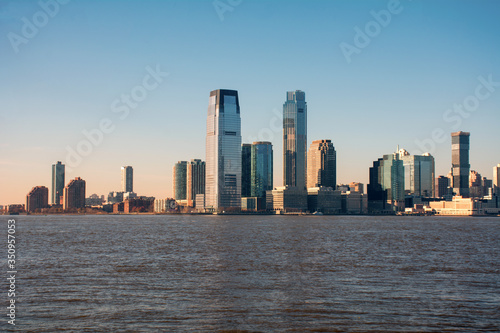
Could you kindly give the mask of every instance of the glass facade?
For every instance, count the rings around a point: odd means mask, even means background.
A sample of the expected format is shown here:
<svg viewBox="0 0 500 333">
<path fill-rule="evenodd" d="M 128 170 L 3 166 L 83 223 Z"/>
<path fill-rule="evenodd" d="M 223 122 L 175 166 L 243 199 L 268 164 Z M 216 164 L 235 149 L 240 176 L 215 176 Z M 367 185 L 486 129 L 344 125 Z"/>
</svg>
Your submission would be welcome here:
<svg viewBox="0 0 500 333">
<path fill-rule="evenodd" d="M 210 93 L 207 120 L 206 153 L 206 182 L 205 193 L 206 197 L 205 208 L 220 211 L 230 209 L 239 209 L 241 206 L 241 174 L 242 170 L 241 143 L 241 123 L 239 102 L 237 90 L 224 90 L 215 90 Z"/>
<path fill-rule="evenodd" d="M 251 147 L 251 197 L 265 198 L 266 194 L 266 191 L 273 189 L 273 153 L 272 144 L 269 142 L 254 142 Z"/>
<path fill-rule="evenodd" d="M 196 194 L 205 194 L 205 162 L 198 159 L 194 159 L 189 163 L 187 165 L 187 195 L 188 205 L 191 207 L 195 207 Z"/>
<path fill-rule="evenodd" d="M 63 195 L 65 184 L 65 165 L 58 161 L 57 164 L 52 165 L 52 183 L 51 204 L 60 204 L 60 199 Z"/>
<path fill-rule="evenodd" d="M 130 166 L 123 166 L 121 169 L 121 173 L 122 191 L 125 192 L 133 192 L 133 168 Z"/>
<path fill-rule="evenodd" d="M 336 152 L 331 140 L 315 140 L 310 146 L 307 158 L 307 170 L 308 174 L 307 181 L 307 187 L 312 188 L 324 186 L 325 187 L 330 187 L 336 190 Z"/>
<path fill-rule="evenodd" d="M 252 151 L 252 144 L 242 144 L 242 165 L 241 188 L 241 197 L 251 197 L 251 165 L 252 161 L 251 157 Z"/>
<path fill-rule="evenodd" d="M 435 188 L 435 166 L 434 157 L 429 154 L 425 154 L 423 155 L 405 155 L 400 157 L 403 161 L 405 172 L 405 190 L 407 194 L 425 197 L 433 197 Z"/>
<path fill-rule="evenodd" d="M 188 161 L 179 161 L 174 165 L 173 170 L 173 192 L 175 200 L 187 200 L 187 171 Z"/>
<path fill-rule="evenodd" d="M 469 197 L 469 180 L 470 168 L 469 159 L 470 137 L 470 133 L 466 132 L 456 132 L 452 134 L 452 179 L 453 183 L 452 186 L 456 195 L 460 195 L 465 198 Z"/>
<path fill-rule="evenodd" d="M 305 100 L 305 93 L 299 90 L 295 91 L 287 92 L 287 99 L 283 106 L 283 182 L 284 186 L 299 187 L 297 188 L 306 189 L 306 167 L 307 145 L 307 104 Z"/>
</svg>

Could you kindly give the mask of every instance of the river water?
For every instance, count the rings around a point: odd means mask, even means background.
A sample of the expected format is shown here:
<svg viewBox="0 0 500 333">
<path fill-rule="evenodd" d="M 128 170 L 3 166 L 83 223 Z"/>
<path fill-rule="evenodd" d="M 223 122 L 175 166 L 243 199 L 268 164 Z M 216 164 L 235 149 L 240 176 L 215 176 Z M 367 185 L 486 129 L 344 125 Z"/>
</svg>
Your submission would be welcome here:
<svg viewBox="0 0 500 333">
<path fill-rule="evenodd" d="M 387 332 L 500 331 L 500 218 L 324 216 L 93 216 L 16 216 L 16 331 L 31 332 L 182 332 Z M 3 216 L 1 236 L 6 253 L 7 217 Z M 2 327 L 9 328 L 5 311 Z M 6 259 L 2 259 L 6 276 Z"/>
</svg>

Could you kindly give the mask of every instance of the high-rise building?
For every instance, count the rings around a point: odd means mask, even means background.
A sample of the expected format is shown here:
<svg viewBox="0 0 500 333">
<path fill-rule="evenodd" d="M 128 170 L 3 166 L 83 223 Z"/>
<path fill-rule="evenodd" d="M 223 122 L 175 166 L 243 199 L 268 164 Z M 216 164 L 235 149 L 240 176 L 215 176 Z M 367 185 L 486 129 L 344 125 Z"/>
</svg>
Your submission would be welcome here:
<svg viewBox="0 0 500 333">
<path fill-rule="evenodd" d="M 307 135 L 307 104 L 305 100 L 305 93 L 299 90 L 287 92 L 287 99 L 283 106 L 283 186 L 295 187 L 302 189 L 306 189 Z"/>
<path fill-rule="evenodd" d="M 71 180 L 68 184 L 64 189 L 63 200 L 63 209 L 65 210 L 72 209 L 85 208 L 85 200 L 86 182 L 79 177 L 74 178 L 76 179 Z"/>
<path fill-rule="evenodd" d="M 196 202 L 196 195 L 205 193 L 205 162 L 199 159 L 192 159 L 187 165 L 187 198 L 189 207 L 196 207 L 195 200 Z"/>
<path fill-rule="evenodd" d="M 133 192 L 133 168 L 130 166 L 124 166 L 122 167 L 121 168 L 121 176 L 122 192 Z"/>
<path fill-rule="evenodd" d="M 493 188 L 494 192 L 500 195 L 500 164 L 496 165 L 498 166 L 493 167 Z"/>
<path fill-rule="evenodd" d="M 310 146 L 307 157 L 307 188 L 324 187 L 331 187 L 334 191 L 336 188 L 336 152 L 331 140 L 315 140 Z"/>
<path fill-rule="evenodd" d="M 58 161 L 57 164 L 52 164 L 52 174 L 51 203 L 56 205 L 60 205 L 60 199 L 63 195 L 63 192 L 65 184 L 65 165 Z"/>
<path fill-rule="evenodd" d="M 251 166 L 252 160 L 251 156 L 252 150 L 252 144 L 242 144 L 242 162 L 241 185 L 241 197 L 251 197 Z"/>
<path fill-rule="evenodd" d="M 459 195 L 465 198 L 469 198 L 469 179 L 470 167 L 469 160 L 470 138 L 470 132 L 455 132 L 451 134 L 452 138 L 452 170 L 453 182 L 452 186 L 456 195 Z"/>
<path fill-rule="evenodd" d="M 420 155 L 410 155 L 406 150 L 402 149 L 399 152 L 399 157 L 403 162 L 405 173 L 405 192 L 411 195 L 425 197 L 434 197 L 435 165 L 434 157 L 427 153 Z"/>
<path fill-rule="evenodd" d="M 207 121 L 206 154 L 206 165 L 205 208 L 216 212 L 220 211 L 229 210 L 240 209 L 241 205 L 241 176 L 242 170 L 241 157 L 241 124 L 239 100 L 237 90 L 215 90 L 210 92 Z"/>
<path fill-rule="evenodd" d="M 176 200 L 187 200 L 187 171 L 188 161 L 178 161 L 173 168 L 173 195 Z"/>
<path fill-rule="evenodd" d="M 405 196 L 405 177 L 403 161 L 399 157 L 399 153 L 395 153 L 386 155 L 374 162 L 372 168 L 370 168 L 370 183 L 368 186 L 368 207 L 370 212 L 385 211 L 391 210 L 396 211 L 404 210 Z"/>
<path fill-rule="evenodd" d="M 251 197 L 265 198 L 266 192 L 273 189 L 273 151 L 271 142 L 254 142 L 251 147 Z"/>
<path fill-rule="evenodd" d="M 469 176 L 469 196 L 472 198 L 482 198 L 483 196 L 483 179 L 481 175 L 477 171 L 473 170 L 471 170 Z"/>
<path fill-rule="evenodd" d="M 446 195 L 448 194 L 449 180 L 449 178 L 444 176 L 439 176 L 435 181 L 435 195 L 433 195 L 437 198 L 442 198 Z"/>
<path fill-rule="evenodd" d="M 37 186 L 32 188 L 32 190 L 28 194 L 26 198 L 26 212 L 34 212 L 38 209 L 47 208 L 48 206 L 48 188 L 44 186 Z"/>
</svg>

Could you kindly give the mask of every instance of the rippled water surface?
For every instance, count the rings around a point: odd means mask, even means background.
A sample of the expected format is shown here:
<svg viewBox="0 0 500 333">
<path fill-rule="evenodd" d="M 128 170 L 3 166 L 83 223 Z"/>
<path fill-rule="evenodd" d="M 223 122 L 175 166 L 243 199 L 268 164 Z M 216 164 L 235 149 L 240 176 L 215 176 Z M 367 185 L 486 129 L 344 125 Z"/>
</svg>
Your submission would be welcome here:
<svg viewBox="0 0 500 333">
<path fill-rule="evenodd" d="M 61 330 L 89 332 L 195 331 L 200 332 L 229 331 L 272 332 L 349 332 L 500 331 L 500 218 L 288 216 L 17 216 L 17 235 L 18 240 L 17 319 L 16 331 L 55 332 Z M 1 237 L 6 240 L 6 222 Z"/>
</svg>

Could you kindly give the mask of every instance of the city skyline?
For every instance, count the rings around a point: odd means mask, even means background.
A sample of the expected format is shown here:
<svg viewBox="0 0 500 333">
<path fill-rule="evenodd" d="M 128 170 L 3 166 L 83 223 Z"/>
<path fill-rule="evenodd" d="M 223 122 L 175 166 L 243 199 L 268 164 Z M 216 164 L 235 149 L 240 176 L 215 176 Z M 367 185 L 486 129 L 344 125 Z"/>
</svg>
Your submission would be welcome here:
<svg viewBox="0 0 500 333">
<path fill-rule="evenodd" d="M 243 2 L 223 14 L 223 20 L 210 2 L 166 2 L 132 3 L 118 7 L 116 2 L 98 3 L 70 3 L 60 6 L 58 13 L 15 51 L 7 37 L 11 32 L 22 36 L 24 17 L 29 20 L 42 9 L 37 2 L 6 2 L 0 11 L 4 24 L 0 29 L 3 38 L 0 44 L 5 56 L 0 68 L 5 74 L 0 82 L 0 95 L 4 103 L 0 117 L 1 144 L 0 175 L 0 205 L 22 203 L 33 186 L 47 186 L 51 192 L 51 165 L 59 161 L 66 165 L 66 179 L 81 177 L 87 181 L 87 193 L 106 194 L 120 189 L 120 179 L 115 170 L 124 164 L 134 166 L 134 192 L 161 198 L 173 196 L 171 166 L 178 160 L 204 159 L 206 92 L 223 86 L 238 90 L 242 110 L 242 142 L 271 141 L 274 148 L 274 187 L 282 185 L 281 111 L 284 92 L 299 89 L 307 93 L 308 111 L 308 145 L 315 140 L 330 138 L 335 143 L 338 159 L 338 183 L 360 182 L 368 185 L 368 170 L 373 160 L 393 150 L 397 143 L 415 156 L 429 151 L 436 160 L 436 176 L 447 174 L 451 167 L 450 133 L 457 131 L 471 132 L 470 167 L 489 179 L 500 158 L 499 150 L 493 144 L 500 141 L 498 127 L 500 96 L 499 44 L 494 42 L 500 24 L 496 18 L 500 5 L 493 1 L 438 2 L 401 1 L 398 13 L 364 46 L 346 60 L 341 44 L 355 45 L 357 26 L 362 32 L 368 23 L 377 22 L 372 14 L 387 10 L 388 1 L 294 2 L 284 6 L 282 2 Z M 70 154 L 83 141 L 89 142 L 90 152 L 83 157 Z M 289 45 L 287 36 L 295 36 L 304 46 L 299 48 Z M 123 95 L 135 96 L 128 104 Z M 166 154 L 158 146 L 167 147 Z"/>
</svg>

